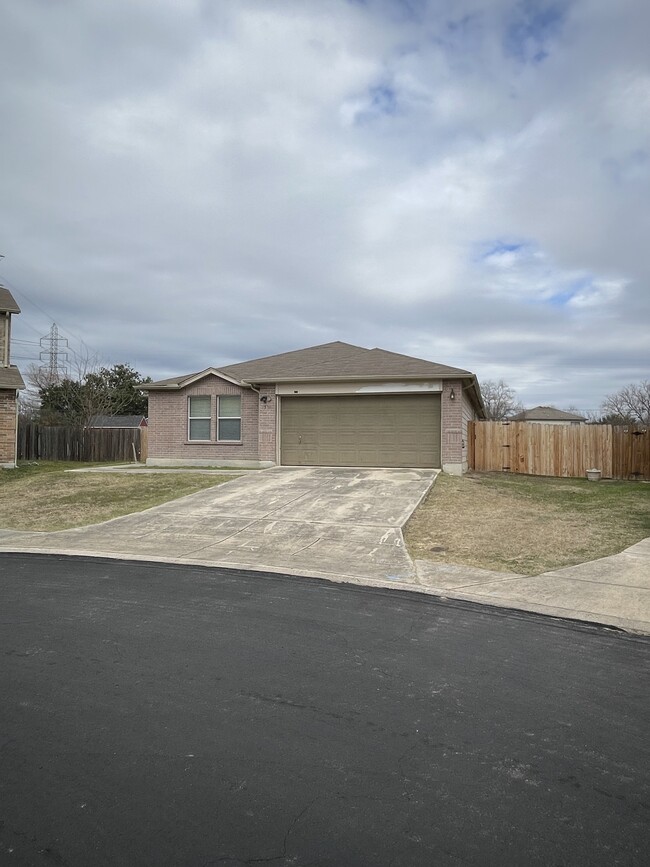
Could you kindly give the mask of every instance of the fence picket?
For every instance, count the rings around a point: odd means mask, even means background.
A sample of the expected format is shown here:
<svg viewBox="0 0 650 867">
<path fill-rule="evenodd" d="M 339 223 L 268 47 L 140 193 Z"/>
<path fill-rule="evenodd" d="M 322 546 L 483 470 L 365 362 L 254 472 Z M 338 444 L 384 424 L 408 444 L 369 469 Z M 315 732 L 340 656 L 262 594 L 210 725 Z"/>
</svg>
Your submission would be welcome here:
<svg viewBox="0 0 650 867">
<path fill-rule="evenodd" d="M 494 422 L 480 421 L 470 423 L 468 431 L 470 468 L 479 471 L 496 471 L 562 477 L 585 477 L 587 469 L 598 468 L 606 478 L 650 480 L 650 431 L 646 426 L 578 425 L 556 425 L 519 422 Z"/>
<path fill-rule="evenodd" d="M 147 456 L 147 430 L 138 428 L 88 429 L 59 426 L 49 427 L 32 423 L 20 422 L 18 430 L 18 460 L 41 460 L 89 462 L 134 462 L 134 446 L 138 460 L 145 461 Z"/>
</svg>

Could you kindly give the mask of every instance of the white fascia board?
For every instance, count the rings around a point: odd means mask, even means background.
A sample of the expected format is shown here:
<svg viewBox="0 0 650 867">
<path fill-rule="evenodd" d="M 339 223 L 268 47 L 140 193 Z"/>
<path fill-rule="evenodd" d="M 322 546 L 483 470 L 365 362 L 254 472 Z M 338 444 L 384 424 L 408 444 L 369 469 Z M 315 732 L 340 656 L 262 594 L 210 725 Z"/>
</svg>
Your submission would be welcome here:
<svg viewBox="0 0 650 867">
<path fill-rule="evenodd" d="M 385 380 L 370 381 L 366 380 L 349 381 L 291 382 L 276 384 L 276 395 L 281 396 L 303 395 L 307 396 L 389 394 L 438 393 L 442 392 L 442 380 L 397 380 L 393 381 Z"/>
<path fill-rule="evenodd" d="M 178 383 L 178 385 L 171 387 L 173 390 L 185 388 L 199 381 L 209 375 L 213 375 L 230 383 L 239 386 L 248 387 L 247 383 L 238 380 L 223 373 L 219 370 L 215 368 L 209 368 Z"/>
</svg>

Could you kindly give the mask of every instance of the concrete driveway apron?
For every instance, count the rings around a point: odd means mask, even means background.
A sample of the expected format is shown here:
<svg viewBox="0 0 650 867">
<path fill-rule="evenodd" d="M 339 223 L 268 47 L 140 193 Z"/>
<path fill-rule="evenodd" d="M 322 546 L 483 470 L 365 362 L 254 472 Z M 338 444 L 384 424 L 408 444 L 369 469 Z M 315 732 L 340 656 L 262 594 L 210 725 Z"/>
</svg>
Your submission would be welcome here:
<svg viewBox="0 0 650 867">
<path fill-rule="evenodd" d="M 246 476 L 139 513 L 83 528 L 49 533 L 0 531 L 0 549 L 98 555 L 279 571 L 318 576 L 377 580 L 410 581 L 415 577 L 414 566 L 405 548 L 401 529 L 436 479 L 436 470 L 380 469 L 277 468 Z"/>
</svg>

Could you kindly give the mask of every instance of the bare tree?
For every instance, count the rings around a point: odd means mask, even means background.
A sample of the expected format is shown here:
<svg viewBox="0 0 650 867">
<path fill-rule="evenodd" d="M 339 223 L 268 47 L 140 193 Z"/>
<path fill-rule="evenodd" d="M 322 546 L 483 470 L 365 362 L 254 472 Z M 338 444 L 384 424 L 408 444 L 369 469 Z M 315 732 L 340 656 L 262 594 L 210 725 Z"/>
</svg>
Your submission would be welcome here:
<svg viewBox="0 0 650 867">
<path fill-rule="evenodd" d="M 121 414 L 147 415 L 147 399 L 139 386 L 152 380 L 148 377 L 144 378 L 127 364 L 117 364 L 109 368 L 100 365 L 98 357 L 82 345 L 81 351 L 73 354 L 71 374 L 52 373 L 46 366 L 28 368 L 26 375 L 32 389 L 36 389 L 40 406 L 39 420 L 46 425 L 66 424 L 87 427 L 97 416 Z"/>
<path fill-rule="evenodd" d="M 573 404 L 571 404 L 562 408 L 564 412 L 572 413 L 572 414 L 581 416 L 586 417 L 586 416 L 578 407 Z"/>
<path fill-rule="evenodd" d="M 604 417 L 614 418 L 623 423 L 631 423 L 650 424 L 650 380 L 645 380 L 637 384 L 631 384 L 622 388 L 617 392 L 607 396 L 601 405 L 601 410 Z"/>
<path fill-rule="evenodd" d="M 19 393 L 18 400 L 18 416 L 21 422 L 32 422 L 38 419 L 40 405 L 38 395 L 31 390 L 26 390 Z"/>
<path fill-rule="evenodd" d="M 493 380 L 486 380 L 481 385 L 481 392 L 485 406 L 488 420 L 502 420 L 523 411 L 523 405 L 518 401 L 515 390 L 510 387 L 501 379 L 497 381 Z"/>
</svg>

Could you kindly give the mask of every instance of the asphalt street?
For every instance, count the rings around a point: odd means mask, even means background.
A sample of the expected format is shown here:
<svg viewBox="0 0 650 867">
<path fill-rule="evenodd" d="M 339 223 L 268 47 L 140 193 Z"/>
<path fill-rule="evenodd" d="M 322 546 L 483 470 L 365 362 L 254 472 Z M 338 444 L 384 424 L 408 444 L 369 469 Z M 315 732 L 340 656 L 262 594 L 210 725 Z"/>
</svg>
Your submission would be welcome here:
<svg viewBox="0 0 650 867">
<path fill-rule="evenodd" d="M 17 865 L 274 865 L 624 865 L 645 864 L 650 846 L 649 639 L 616 631 L 417 594 L 237 570 L 25 554 L 1 554 L 0 559 L 1 710 L 0 715 L 0 864 Z"/>
</svg>

